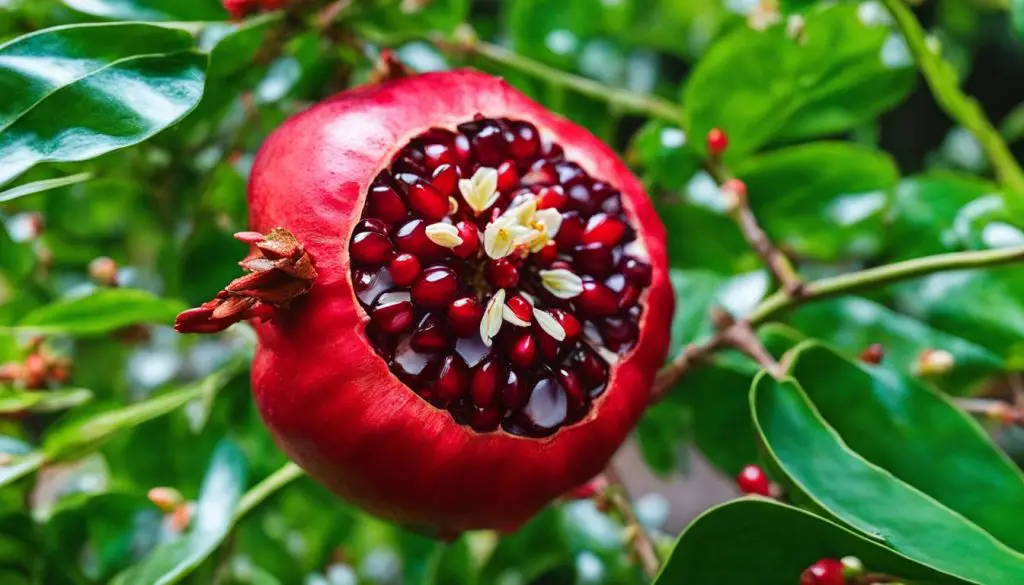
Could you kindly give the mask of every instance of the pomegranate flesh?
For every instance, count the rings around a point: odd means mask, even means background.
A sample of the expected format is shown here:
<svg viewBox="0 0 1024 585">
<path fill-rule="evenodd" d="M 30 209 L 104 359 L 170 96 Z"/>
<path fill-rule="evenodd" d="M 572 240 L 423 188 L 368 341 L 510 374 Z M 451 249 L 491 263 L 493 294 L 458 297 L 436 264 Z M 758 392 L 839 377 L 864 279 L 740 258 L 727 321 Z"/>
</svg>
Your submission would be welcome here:
<svg viewBox="0 0 1024 585">
<path fill-rule="evenodd" d="M 348 501 L 393 521 L 450 532 L 480 528 L 515 529 L 548 502 L 599 474 L 647 406 L 652 379 L 666 355 L 673 300 L 667 276 L 664 229 L 640 184 L 611 150 L 579 126 L 551 114 L 497 78 L 475 72 L 459 71 L 415 76 L 346 92 L 289 120 L 268 139 L 255 160 L 249 192 L 252 229 L 265 232 L 280 225 L 293 233 L 315 260 L 318 277 L 311 290 L 269 321 L 254 323 L 260 340 L 253 371 L 253 389 L 260 413 L 283 450 L 312 475 Z"/>
</svg>

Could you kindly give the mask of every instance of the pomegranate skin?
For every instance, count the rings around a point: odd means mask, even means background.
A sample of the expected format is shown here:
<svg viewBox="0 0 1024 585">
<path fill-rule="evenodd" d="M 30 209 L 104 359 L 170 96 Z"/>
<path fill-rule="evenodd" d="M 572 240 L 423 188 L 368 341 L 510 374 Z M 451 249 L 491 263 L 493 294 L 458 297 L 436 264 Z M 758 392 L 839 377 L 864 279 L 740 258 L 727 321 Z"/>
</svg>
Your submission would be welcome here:
<svg viewBox="0 0 1024 585">
<path fill-rule="evenodd" d="M 251 229 L 264 232 L 280 225 L 292 231 L 316 260 L 319 276 L 312 290 L 274 322 L 254 323 L 259 339 L 252 375 L 253 391 L 261 415 L 280 447 L 311 475 L 348 502 L 399 524 L 435 528 L 444 533 L 490 528 L 512 532 L 548 503 L 600 473 L 648 405 L 649 390 L 667 352 L 673 297 L 667 274 L 666 231 L 637 179 L 607 146 L 582 128 L 545 110 L 498 78 L 469 70 L 420 75 L 347 91 L 290 119 L 270 136 L 256 157 L 249 187 Z M 645 306 L 635 347 L 614 365 L 607 387 L 585 418 L 545 438 L 530 438 L 502 432 L 480 433 L 457 423 L 447 411 L 432 406 L 395 378 L 363 332 L 369 318 L 357 301 L 350 274 L 348 247 L 372 180 L 410 140 L 432 127 L 454 128 L 479 113 L 490 118 L 507 117 L 529 121 L 566 150 L 566 157 L 621 191 L 626 213 L 652 266 L 651 283 L 639 301 Z"/>
</svg>

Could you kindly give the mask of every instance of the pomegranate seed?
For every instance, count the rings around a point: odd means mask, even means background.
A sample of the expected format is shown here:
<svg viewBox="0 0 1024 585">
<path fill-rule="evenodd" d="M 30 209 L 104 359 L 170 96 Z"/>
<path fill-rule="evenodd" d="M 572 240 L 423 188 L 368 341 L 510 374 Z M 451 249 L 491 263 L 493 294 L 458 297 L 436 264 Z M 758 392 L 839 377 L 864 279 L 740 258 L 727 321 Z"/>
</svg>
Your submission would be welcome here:
<svg viewBox="0 0 1024 585">
<path fill-rule="evenodd" d="M 600 204 L 592 194 L 586 185 L 580 184 L 569 187 L 566 192 L 568 199 L 568 207 L 585 215 L 590 215 L 595 213 L 598 209 Z"/>
<path fill-rule="evenodd" d="M 554 185 L 557 181 L 557 174 L 552 163 L 546 160 L 537 160 L 521 178 L 521 182 L 524 186 L 543 185 Z"/>
<path fill-rule="evenodd" d="M 551 208 L 561 210 L 566 206 L 568 199 L 563 188 L 559 185 L 554 186 L 545 186 L 540 189 L 537 194 L 537 209 L 543 209 Z"/>
<path fill-rule="evenodd" d="M 393 252 L 393 250 L 390 240 L 384 235 L 378 232 L 370 231 L 357 233 L 353 238 L 350 248 L 351 257 L 358 262 L 369 265 L 379 265 L 389 259 Z"/>
<path fill-rule="evenodd" d="M 555 241 L 560 251 L 571 251 L 571 249 L 581 242 L 584 229 L 584 224 L 578 212 L 572 211 L 562 214 L 562 221 L 558 232 L 555 237 Z"/>
<path fill-rule="evenodd" d="M 519 337 L 514 343 L 508 354 L 508 359 L 515 365 L 522 368 L 527 368 L 532 364 L 536 354 L 536 346 L 534 337 L 527 333 Z"/>
<path fill-rule="evenodd" d="M 459 176 L 457 169 L 452 164 L 443 164 L 434 169 L 432 174 L 431 183 L 438 191 L 447 196 L 453 196 L 457 191 Z"/>
<path fill-rule="evenodd" d="M 456 256 L 466 259 L 474 256 L 480 251 L 480 234 L 478 228 L 471 223 L 465 221 L 461 221 L 456 225 L 459 235 L 464 242 L 451 250 Z"/>
<path fill-rule="evenodd" d="M 614 257 L 612 248 L 600 243 L 593 243 L 574 247 L 573 255 L 576 269 L 583 274 L 590 275 L 600 278 L 604 277 L 611 273 L 614 267 Z"/>
<path fill-rule="evenodd" d="M 548 242 L 541 250 L 534 254 L 531 259 L 538 265 L 542 267 L 548 266 L 557 259 L 558 253 L 558 248 L 556 242 Z"/>
<path fill-rule="evenodd" d="M 435 385 L 436 397 L 443 402 L 450 402 L 461 398 L 467 389 L 469 377 L 469 372 L 459 357 L 454 355 L 447 355 L 442 362 Z"/>
<path fill-rule="evenodd" d="M 536 128 L 532 124 L 525 122 L 515 122 L 511 126 L 507 139 L 509 143 L 509 154 L 518 161 L 524 161 L 534 159 L 540 149 L 540 142 L 539 135 Z"/>
<path fill-rule="evenodd" d="M 564 159 L 564 149 L 558 144 L 546 138 L 542 138 L 541 145 L 541 157 L 548 160 L 557 161 Z"/>
<path fill-rule="evenodd" d="M 386 223 L 379 219 L 367 218 L 356 224 L 355 232 L 371 231 L 379 233 L 386 236 L 390 234 Z"/>
<path fill-rule="evenodd" d="M 506 193 L 517 187 L 519 183 L 519 177 L 517 171 L 515 162 L 511 160 L 506 160 L 497 167 L 498 178 L 497 187 L 499 192 Z"/>
<path fill-rule="evenodd" d="M 612 351 L 619 352 L 629 349 L 637 339 L 639 332 L 636 323 L 627 318 L 623 317 L 614 316 L 605 318 L 599 325 L 599 331 L 606 347 Z"/>
<path fill-rule="evenodd" d="M 413 325 L 415 315 L 412 303 L 406 299 L 395 302 L 389 300 L 386 295 L 382 295 L 370 316 L 373 323 L 383 331 L 387 333 L 399 333 L 410 329 Z"/>
<path fill-rule="evenodd" d="M 537 348 L 543 360 L 547 362 L 552 362 L 557 361 L 562 344 L 550 336 L 538 327 L 535 330 L 536 339 L 535 339 Z"/>
<path fill-rule="evenodd" d="M 388 269 L 392 279 L 397 286 L 408 286 L 413 283 L 420 273 L 421 265 L 416 256 L 408 253 L 402 253 L 394 257 L 389 264 Z"/>
<path fill-rule="evenodd" d="M 453 165 L 456 161 L 452 146 L 450 142 L 443 143 L 437 142 L 435 143 L 427 144 L 423 146 L 424 162 L 427 167 L 433 170 L 443 165 Z"/>
<path fill-rule="evenodd" d="M 581 312 L 594 316 L 609 316 L 615 314 L 618 308 L 618 300 L 616 296 L 612 291 L 602 284 L 594 281 L 583 281 L 583 292 L 572 300 L 579 308 Z"/>
<path fill-rule="evenodd" d="M 522 407 L 527 397 L 525 391 L 525 386 L 514 370 L 509 369 L 507 373 L 506 379 L 501 391 L 500 402 L 503 407 L 507 409 L 518 409 Z"/>
<path fill-rule="evenodd" d="M 380 219 L 389 225 L 395 223 L 406 217 L 408 210 L 397 191 L 389 185 L 377 184 L 372 187 L 368 195 L 367 204 L 367 212 L 371 217 Z"/>
<path fill-rule="evenodd" d="M 448 312 L 448 321 L 456 335 L 460 337 L 470 337 L 478 334 L 480 323 L 483 313 L 483 308 L 476 298 L 472 297 L 463 297 L 457 299 L 450 304 Z"/>
<path fill-rule="evenodd" d="M 421 321 L 411 339 L 411 346 L 416 350 L 422 352 L 438 352 L 449 348 L 451 344 L 450 337 L 442 319 L 438 316 L 433 314 L 427 314 Z"/>
<path fill-rule="evenodd" d="M 800 581 L 800 585 L 846 585 L 847 581 L 844 571 L 844 565 L 840 560 L 828 558 L 819 560 L 809 567 L 801 574 Z"/>
<path fill-rule="evenodd" d="M 505 378 L 501 365 L 495 358 L 490 358 L 478 366 L 473 373 L 470 389 L 471 397 L 474 404 L 479 407 L 491 406 L 495 401 L 500 384 Z"/>
<path fill-rule="evenodd" d="M 464 174 L 469 170 L 469 166 L 472 160 L 472 148 L 469 140 L 464 134 L 457 134 L 453 141 L 453 146 L 455 158 L 458 162 L 458 167 Z"/>
<path fill-rule="evenodd" d="M 609 215 L 618 215 L 622 213 L 622 206 L 621 197 L 617 194 L 605 199 L 600 206 L 601 211 Z"/>
<path fill-rule="evenodd" d="M 618 302 L 619 309 L 625 309 L 634 306 L 638 303 L 641 290 L 634 285 L 630 285 L 623 288 L 623 290 L 619 293 Z"/>
<path fill-rule="evenodd" d="M 557 381 L 552 376 L 545 376 L 538 379 L 531 389 L 530 396 L 526 405 L 522 411 L 524 421 L 540 433 L 550 432 L 564 423 L 568 414 L 568 403 L 565 391 Z"/>
<path fill-rule="evenodd" d="M 565 186 L 571 186 L 587 179 L 587 175 L 576 163 L 564 161 L 562 161 L 555 164 L 554 167 L 559 183 Z"/>
<path fill-rule="evenodd" d="M 517 317 L 523 321 L 530 322 L 532 319 L 533 307 L 526 299 L 519 295 L 515 295 L 509 297 L 506 301 L 506 305 L 512 312 Z"/>
<path fill-rule="evenodd" d="M 410 339 L 408 337 L 399 342 L 392 359 L 391 367 L 397 376 L 409 385 L 415 387 L 423 387 L 433 372 L 436 361 L 434 356 L 416 351 L 411 345 Z"/>
<path fill-rule="evenodd" d="M 394 288 L 394 284 L 389 274 L 386 269 L 376 269 L 372 270 L 355 270 L 353 273 L 353 285 L 359 299 L 365 306 L 370 306 L 374 304 L 379 296 L 386 291 Z"/>
<path fill-rule="evenodd" d="M 473 429 L 479 432 L 489 432 L 497 429 L 501 421 L 502 415 L 501 411 L 496 408 L 474 408 L 470 420 L 470 424 Z"/>
<path fill-rule="evenodd" d="M 480 165 L 495 167 L 506 157 L 508 144 L 505 139 L 502 129 L 494 122 L 486 121 L 475 135 L 469 139 Z"/>
<path fill-rule="evenodd" d="M 549 312 L 552 316 L 562 327 L 565 332 L 565 340 L 570 341 L 575 339 L 582 333 L 582 327 L 579 321 L 572 314 L 560 309 L 551 309 Z"/>
<path fill-rule="evenodd" d="M 714 156 L 719 156 L 724 153 L 728 146 L 728 138 L 724 131 L 718 128 L 713 128 L 708 132 L 707 139 L 707 144 L 709 152 Z"/>
<path fill-rule="evenodd" d="M 436 244 L 426 236 L 426 222 L 420 219 L 414 219 L 399 227 L 395 236 L 395 243 L 399 252 L 412 254 L 424 260 L 435 260 L 443 258 L 448 255 L 448 249 Z"/>
<path fill-rule="evenodd" d="M 582 236 L 582 243 L 586 244 L 599 243 L 611 247 L 619 243 L 626 231 L 626 227 L 625 223 L 618 219 L 602 214 L 596 214 L 590 218 Z"/>
<path fill-rule="evenodd" d="M 454 271 L 447 267 L 441 266 L 434 266 L 423 271 L 411 288 L 412 299 L 418 304 L 430 308 L 443 308 L 456 298 L 458 285 L 458 279 Z"/>
<path fill-rule="evenodd" d="M 420 181 L 410 186 L 408 193 L 409 202 L 412 209 L 420 214 L 426 219 L 432 221 L 438 221 L 447 216 L 449 209 L 448 197 L 432 185 L 428 183 Z"/>
<path fill-rule="evenodd" d="M 771 483 L 768 477 L 760 467 L 755 465 L 746 465 L 737 476 L 736 480 L 739 488 L 744 494 L 754 494 L 771 497 Z"/>
<path fill-rule="evenodd" d="M 410 148 L 398 156 L 393 163 L 392 168 L 399 173 L 409 174 L 419 176 L 423 176 L 430 173 L 425 164 L 425 158 L 422 152 Z"/>
<path fill-rule="evenodd" d="M 487 279 L 489 283 L 498 288 L 511 288 L 517 286 L 519 282 L 519 273 L 518 269 L 512 261 L 507 257 L 492 260 L 488 262 L 487 269 Z"/>
<path fill-rule="evenodd" d="M 582 347 L 572 355 L 572 361 L 574 368 L 579 374 L 585 388 L 592 391 L 606 383 L 608 378 L 608 368 L 606 363 L 592 350 L 586 347 Z"/>
<path fill-rule="evenodd" d="M 620 264 L 620 270 L 627 280 L 639 286 L 643 287 L 647 286 L 651 283 L 652 273 L 651 265 L 632 256 L 626 256 Z"/>
<path fill-rule="evenodd" d="M 570 403 L 573 407 L 577 408 L 585 404 L 585 398 L 579 378 L 572 370 L 564 368 L 560 368 L 557 373 L 558 380 L 565 392 Z"/>
</svg>

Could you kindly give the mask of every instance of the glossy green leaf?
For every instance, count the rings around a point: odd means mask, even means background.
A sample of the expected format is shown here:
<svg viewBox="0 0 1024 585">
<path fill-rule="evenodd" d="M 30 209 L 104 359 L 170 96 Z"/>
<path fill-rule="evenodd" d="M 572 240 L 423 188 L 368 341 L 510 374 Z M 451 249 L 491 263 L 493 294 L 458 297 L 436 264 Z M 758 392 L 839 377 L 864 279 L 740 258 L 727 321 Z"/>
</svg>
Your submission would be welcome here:
<svg viewBox="0 0 1024 585">
<path fill-rule="evenodd" d="M 42 453 L 38 452 L 33 452 L 28 454 L 16 456 L 13 462 L 0 467 L 0 488 L 12 483 L 23 477 L 32 473 L 42 467 L 45 459 Z"/>
<path fill-rule="evenodd" d="M 762 32 L 743 27 L 713 45 L 689 78 L 684 95 L 690 136 L 703 137 L 713 127 L 724 128 L 730 139 L 729 158 L 738 159 L 773 141 L 797 139 L 840 132 L 877 115 L 899 102 L 910 91 L 914 78 L 914 71 L 908 59 L 898 59 L 885 49 L 890 32 L 887 26 L 865 24 L 858 18 L 856 5 L 841 4 L 812 11 L 805 16 L 805 28 L 799 40 L 788 37 L 783 23 Z M 705 144 L 694 141 L 695 147 L 706 150 Z"/>
<path fill-rule="evenodd" d="M 751 207 L 764 227 L 779 245 L 815 259 L 831 260 L 847 256 L 870 257 L 879 252 L 883 245 L 883 217 L 888 201 L 887 191 L 898 181 L 898 171 L 891 157 L 880 151 L 848 143 L 820 142 L 786 148 L 746 160 L 733 170 L 746 183 Z"/>
<path fill-rule="evenodd" d="M 809 401 L 798 383 L 790 379 L 778 381 L 762 373 L 755 381 L 751 397 L 753 418 L 768 453 L 793 485 L 836 518 L 907 557 L 940 571 L 977 585 L 1012 585 L 1024 581 L 1024 556 L 1006 546 L 969 520 L 855 453 L 825 421 Z"/>
<path fill-rule="evenodd" d="M 35 256 L 31 247 L 28 243 L 16 242 L 12 239 L 6 227 L 0 222 L 0 276 L 6 276 L 15 282 L 29 274 L 34 264 Z M 0 291 L 4 288 L 3 279 L 0 279 Z"/>
<path fill-rule="evenodd" d="M 659 121 L 648 121 L 634 137 L 627 155 L 627 159 L 633 167 L 639 167 L 642 177 L 649 186 L 667 190 L 673 192 L 681 190 L 701 166 L 701 160 L 689 144 L 687 134 L 678 127 Z"/>
<path fill-rule="evenodd" d="M 858 557 L 870 571 L 892 575 L 915 583 L 948 584 L 962 583 L 914 561 L 846 528 L 806 511 L 767 499 L 748 498 L 730 502 L 708 510 L 692 522 L 679 538 L 656 580 L 655 585 L 697 584 L 760 585 L 795 585 L 804 569 L 822 558 L 838 558 L 849 555 Z"/>
<path fill-rule="evenodd" d="M 92 392 L 86 389 L 66 389 L 49 391 L 9 389 L 0 387 L 0 414 L 16 413 L 25 411 L 40 413 L 59 411 L 75 407 L 91 400 L 93 396 Z"/>
<path fill-rule="evenodd" d="M 37 181 L 25 184 L 0 192 L 0 203 L 7 202 L 25 196 L 88 181 L 94 176 L 90 173 L 80 173 L 72 175 L 51 179 Z"/>
<path fill-rule="evenodd" d="M 220 443 L 215 451 L 200 492 L 189 533 L 182 538 L 162 545 L 149 554 L 142 562 L 116 577 L 111 583 L 117 585 L 168 585 L 178 582 L 198 567 L 219 545 L 227 535 L 234 522 L 236 510 L 244 488 L 247 464 L 244 453 L 230 441 L 225 440 Z"/>
<path fill-rule="evenodd" d="M 219 0 L 63 0 L 64 4 L 77 11 L 91 15 L 114 20 L 163 21 L 197 21 L 226 19 L 228 15 Z"/>
<path fill-rule="evenodd" d="M 467 537 L 462 537 L 449 544 L 441 546 L 438 550 L 432 571 L 427 580 L 427 585 L 473 585 L 476 581 L 476 562 Z"/>
<path fill-rule="evenodd" d="M 371 3 L 364 3 L 354 8 L 350 20 L 355 27 L 385 31 L 391 34 L 412 34 L 419 32 L 442 31 L 448 33 L 453 32 L 457 26 L 465 21 L 469 12 L 470 0 L 439 0 L 426 3 L 407 3 L 403 4 L 402 0 L 381 0 Z"/>
<path fill-rule="evenodd" d="M 545 575 L 572 565 L 572 559 L 565 533 L 563 516 L 553 507 L 548 507 L 516 532 L 503 536 L 483 567 L 479 577 L 479 585 L 498 585 L 509 579 L 519 578 L 528 583 L 536 580 Z"/>
<path fill-rule="evenodd" d="M 97 290 L 86 296 L 61 299 L 25 315 L 18 324 L 19 329 L 47 333 L 57 333 L 80 336 L 101 335 L 132 324 L 145 323 L 170 324 L 178 313 L 186 308 L 178 301 L 160 298 L 147 291 L 135 289 L 112 288 Z"/>
<path fill-rule="evenodd" d="M 197 382 L 134 404 L 118 408 L 96 409 L 89 412 L 74 413 L 51 428 L 44 438 L 43 447 L 47 460 L 69 459 L 94 449 L 116 434 L 174 411 L 191 401 L 208 394 L 215 394 L 240 372 L 240 363 L 234 362 Z"/>
<path fill-rule="evenodd" d="M 689 269 L 703 269 L 723 273 L 739 272 L 755 269 L 757 265 L 750 248 L 732 220 L 723 214 L 688 202 L 672 202 L 658 205 L 658 213 L 670 234 L 686 234 L 686 237 L 669 237 L 667 244 L 670 263 L 673 267 Z M 699 246 L 693 244 L 697 241 L 701 242 Z"/>
<path fill-rule="evenodd" d="M 50 161 L 80 161 L 145 140 L 180 119 L 198 103 L 203 91 L 206 57 L 190 51 L 194 43 L 188 32 L 143 24 L 112 24 L 108 25 L 82 25 L 49 29 L 13 41 L 0 48 L 0 88 L 20 97 L 0 110 L 0 185 L 38 163 Z"/>
<path fill-rule="evenodd" d="M 1024 549 L 1024 535 L 1019 529 L 1019 523 L 1006 510 L 1024 509 L 1024 475 L 993 443 L 975 421 L 938 392 L 912 378 L 900 375 L 886 368 L 874 368 L 858 365 L 819 345 L 808 343 L 795 352 L 791 372 L 821 415 L 851 449 L 863 457 L 966 517 L 1005 543 L 1019 550 Z"/>
<path fill-rule="evenodd" d="M 882 305 L 863 298 L 845 297 L 806 305 L 793 313 L 788 321 L 796 328 L 810 337 L 826 340 L 840 349 L 850 358 L 855 358 L 871 344 L 880 343 L 886 351 L 884 365 L 906 375 L 912 375 L 919 357 L 924 349 L 940 349 L 953 353 L 957 365 L 947 374 L 937 378 L 933 381 L 948 392 L 961 395 L 967 394 L 981 383 L 1002 371 L 1005 363 L 999 355 L 975 343 L 934 328 L 916 319 L 896 312 Z"/>
<path fill-rule="evenodd" d="M 1010 8 L 1013 27 L 1018 39 L 1024 40 L 1024 0 L 1010 0 Z"/>
</svg>

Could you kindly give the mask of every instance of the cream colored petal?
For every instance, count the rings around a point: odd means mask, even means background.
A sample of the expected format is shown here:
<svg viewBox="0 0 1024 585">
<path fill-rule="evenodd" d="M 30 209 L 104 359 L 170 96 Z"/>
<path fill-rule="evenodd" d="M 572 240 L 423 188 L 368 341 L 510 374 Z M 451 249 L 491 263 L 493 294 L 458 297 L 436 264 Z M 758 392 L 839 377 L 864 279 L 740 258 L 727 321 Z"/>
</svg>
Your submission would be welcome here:
<svg viewBox="0 0 1024 585">
<path fill-rule="evenodd" d="M 440 246 L 448 248 L 453 248 L 462 244 L 463 240 L 459 234 L 458 229 L 453 225 L 445 223 L 434 223 L 425 228 L 426 235 L 431 241 Z"/>
<path fill-rule="evenodd" d="M 503 316 L 504 320 L 517 326 L 522 327 L 527 327 L 531 325 L 531 323 L 522 319 L 512 311 L 512 309 L 506 304 L 503 310 Z"/>
<path fill-rule="evenodd" d="M 448 198 L 449 206 L 449 210 L 448 215 L 455 215 L 458 211 L 458 201 L 453 197 L 449 196 Z"/>
<path fill-rule="evenodd" d="M 459 189 L 465 201 L 475 213 L 479 214 L 493 205 L 498 200 L 497 184 L 498 174 L 495 169 L 488 167 L 481 167 L 468 179 L 459 180 Z"/>
<path fill-rule="evenodd" d="M 579 276 L 567 269 L 556 269 L 552 270 L 543 270 L 539 271 L 542 285 L 550 292 L 558 298 L 569 299 L 577 296 L 583 291 L 582 280 Z"/>
<path fill-rule="evenodd" d="M 488 257 L 495 259 L 502 258 L 510 254 L 514 246 L 514 238 L 507 223 L 499 220 L 491 223 L 486 227 L 484 235 L 484 250 Z"/>
<path fill-rule="evenodd" d="M 537 212 L 535 216 L 535 221 L 541 225 L 549 238 L 554 238 L 557 234 L 560 228 L 562 221 L 562 217 L 558 210 L 554 209 L 544 209 Z"/>
<path fill-rule="evenodd" d="M 485 345 L 490 346 L 492 343 L 492 339 L 500 330 L 503 320 L 503 311 L 505 304 L 505 298 L 506 294 L 503 289 L 498 289 L 494 294 L 486 306 L 480 326 L 480 335 Z"/>
<path fill-rule="evenodd" d="M 565 330 L 557 320 L 549 313 L 545 311 L 535 309 L 534 314 L 534 318 L 542 330 L 557 341 L 563 341 L 566 336 Z"/>
<path fill-rule="evenodd" d="M 513 208 L 508 209 L 503 215 L 514 218 L 515 223 L 524 226 L 530 226 L 537 211 L 537 203 L 535 198 L 531 197 L 522 203 Z"/>
</svg>

